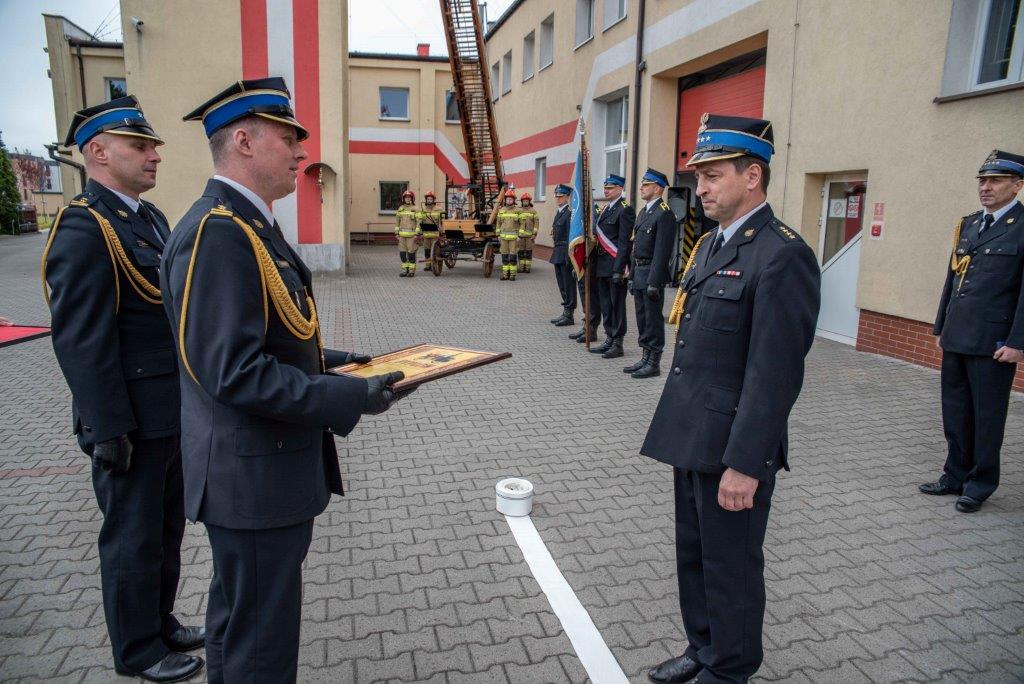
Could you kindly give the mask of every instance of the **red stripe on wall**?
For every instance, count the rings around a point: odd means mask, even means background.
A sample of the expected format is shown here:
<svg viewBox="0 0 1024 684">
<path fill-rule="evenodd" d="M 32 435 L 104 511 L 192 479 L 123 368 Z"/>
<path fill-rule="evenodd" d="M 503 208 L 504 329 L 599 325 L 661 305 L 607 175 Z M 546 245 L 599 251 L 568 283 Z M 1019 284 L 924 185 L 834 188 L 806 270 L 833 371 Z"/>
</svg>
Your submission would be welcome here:
<svg viewBox="0 0 1024 684">
<path fill-rule="evenodd" d="M 242 79 L 265 78 L 268 74 L 267 19 L 266 0 L 240 0 L 241 19 L 242 57 Z"/>
<path fill-rule="evenodd" d="M 372 154 L 395 155 L 424 156 L 432 156 L 436 166 L 454 182 L 461 185 L 469 181 L 459 173 L 454 165 L 433 142 L 397 142 L 375 141 L 349 141 L 349 154 Z"/>
<path fill-rule="evenodd" d="M 569 143 L 573 141 L 578 123 L 574 120 L 507 144 L 501 147 L 502 157 L 506 159 L 524 155 L 552 147 Z"/>
<path fill-rule="evenodd" d="M 546 181 L 549 186 L 561 183 L 568 183 L 572 177 L 574 165 L 574 163 L 554 165 L 547 168 L 547 174 Z M 521 172 L 512 174 L 506 174 L 503 178 L 506 182 L 511 184 L 518 188 L 524 188 L 533 187 L 536 181 L 535 170 Z"/>
<path fill-rule="evenodd" d="M 320 191 L 313 177 L 302 172 L 307 165 L 321 161 L 320 136 L 319 51 L 318 0 L 292 0 L 293 18 L 294 72 L 295 76 L 294 97 L 297 119 L 310 133 L 303 145 L 309 157 L 300 169 L 297 181 L 297 221 L 298 243 L 319 244 L 323 242 Z"/>
<path fill-rule="evenodd" d="M 684 158 L 677 155 L 678 163 L 677 170 L 685 170 L 685 160 L 692 155 L 701 118 L 705 112 L 724 115 L 761 118 L 763 110 L 765 67 L 762 66 L 728 77 L 681 91 L 679 99 L 679 153 L 687 152 Z"/>
</svg>

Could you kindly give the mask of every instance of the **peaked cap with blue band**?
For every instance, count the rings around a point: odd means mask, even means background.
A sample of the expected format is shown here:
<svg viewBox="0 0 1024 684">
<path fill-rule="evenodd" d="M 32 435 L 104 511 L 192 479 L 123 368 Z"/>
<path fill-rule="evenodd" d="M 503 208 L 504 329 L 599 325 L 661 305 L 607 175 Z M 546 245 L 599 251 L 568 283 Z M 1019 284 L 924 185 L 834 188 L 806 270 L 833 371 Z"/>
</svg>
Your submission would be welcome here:
<svg viewBox="0 0 1024 684">
<path fill-rule="evenodd" d="M 133 96 L 129 95 L 101 104 L 80 110 L 75 113 L 64 143 L 64 147 L 77 146 L 81 151 L 89 140 L 102 133 L 107 133 L 145 138 L 153 140 L 158 144 L 163 144 L 143 115 L 137 99 Z"/>
<path fill-rule="evenodd" d="M 625 178 L 619 175 L 613 174 L 609 174 L 607 178 L 604 180 L 603 184 L 605 187 L 610 186 L 625 187 Z"/>
<path fill-rule="evenodd" d="M 570 186 L 563 184 L 558 184 L 553 192 L 557 196 L 567 196 L 572 194 L 572 189 Z"/>
<path fill-rule="evenodd" d="M 656 184 L 663 188 L 668 187 L 668 180 L 666 175 L 654 169 L 648 168 L 642 178 L 641 183 L 651 183 Z"/>
<path fill-rule="evenodd" d="M 1024 156 L 1014 154 L 998 150 L 993 150 L 980 168 L 977 177 L 980 178 L 986 177 L 1013 176 L 1024 178 Z"/>
<path fill-rule="evenodd" d="M 256 116 L 294 127 L 299 141 L 305 140 L 309 135 L 307 130 L 296 120 L 285 81 L 280 77 L 269 78 L 245 80 L 236 82 L 184 117 L 184 121 L 202 121 L 208 138 L 224 127 L 244 117 Z"/>
<path fill-rule="evenodd" d="M 714 161 L 750 156 L 769 163 L 774 150 L 772 126 L 771 121 L 742 117 L 725 116 L 705 113 L 698 131 L 694 153 L 685 164 L 689 166 Z"/>
</svg>

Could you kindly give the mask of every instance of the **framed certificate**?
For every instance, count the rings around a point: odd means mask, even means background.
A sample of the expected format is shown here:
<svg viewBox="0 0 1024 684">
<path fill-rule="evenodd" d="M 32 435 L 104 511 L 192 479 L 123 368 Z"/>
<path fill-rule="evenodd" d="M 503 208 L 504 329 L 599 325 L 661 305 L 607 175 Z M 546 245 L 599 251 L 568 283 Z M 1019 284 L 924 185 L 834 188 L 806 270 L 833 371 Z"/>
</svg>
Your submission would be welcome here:
<svg viewBox="0 0 1024 684">
<path fill-rule="evenodd" d="M 327 369 L 328 373 L 366 378 L 370 376 L 400 371 L 406 374 L 404 378 L 392 387 L 397 391 L 415 388 L 424 383 L 508 358 L 512 356 L 509 352 L 498 353 L 472 350 L 454 347 L 425 344 L 420 344 L 375 357 L 367 364 L 352 363 Z"/>
</svg>

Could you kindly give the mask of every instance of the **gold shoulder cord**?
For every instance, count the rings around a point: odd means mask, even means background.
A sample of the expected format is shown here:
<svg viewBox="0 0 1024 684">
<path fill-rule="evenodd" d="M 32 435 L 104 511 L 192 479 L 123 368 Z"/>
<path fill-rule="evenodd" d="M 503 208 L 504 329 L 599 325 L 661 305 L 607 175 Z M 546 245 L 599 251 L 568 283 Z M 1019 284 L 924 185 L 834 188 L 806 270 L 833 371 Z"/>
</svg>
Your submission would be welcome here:
<svg viewBox="0 0 1024 684">
<path fill-rule="evenodd" d="M 959 290 L 963 282 L 971 260 L 970 254 L 966 254 L 958 259 L 957 254 L 957 249 L 960 239 L 961 233 L 965 220 L 961 219 L 955 229 L 953 236 L 953 244 L 951 258 L 950 267 L 954 274 L 960 276 L 960 280 L 957 286 L 957 290 Z"/>
<path fill-rule="evenodd" d="M 687 293 L 682 284 L 691 270 L 694 266 L 696 255 L 703 240 L 716 231 L 709 231 L 700 237 L 691 250 L 690 255 L 682 274 L 679 287 L 668 318 L 668 322 L 675 325 L 678 331 L 686 299 Z"/>
<path fill-rule="evenodd" d="M 266 332 L 268 321 L 268 296 L 285 327 L 296 338 L 304 341 L 316 336 L 321 359 L 321 371 L 324 367 L 323 346 L 315 303 L 307 292 L 306 299 L 310 314 L 308 320 L 290 297 L 288 290 L 272 258 L 253 229 L 245 222 L 226 209 L 215 208 L 202 219 L 197 232 L 187 272 L 179 324 L 179 345 L 183 364 L 194 381 L 198 382 L 187 358 L 185 340 L 188 306 L 195 264 L 201 237 L 207 221 L 212 216 L 231 218 L 243 231 L 249 240 L 256 258 L 260 276 L 260 287 L 263 299 L 264 328 Z"/>
</svg>

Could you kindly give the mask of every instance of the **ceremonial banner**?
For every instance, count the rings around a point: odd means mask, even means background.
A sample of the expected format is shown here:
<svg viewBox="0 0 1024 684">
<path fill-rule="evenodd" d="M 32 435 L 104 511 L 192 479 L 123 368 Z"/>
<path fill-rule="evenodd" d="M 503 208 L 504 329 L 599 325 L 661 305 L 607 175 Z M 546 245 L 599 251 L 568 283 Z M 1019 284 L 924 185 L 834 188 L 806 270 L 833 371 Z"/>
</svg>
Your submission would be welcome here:
<svg viewBox="0 0 1024 684">
<path fill-rule="evenodd" d="M 568 246 L 569 258 L 578 279 L 582 278 L 587 249 L 586 227 L 588 218 L 585 214 L 590 202 L 589 183 L 585 182 L 584 167 L 584 151 L 582 146 L 578 154 L 574 172 L 572 193 L 570 198 L 571 218 Z"/>
<path fill-rule="evenodd" d="M 363 364 L 353 363 L 328 369 L 328 373 L 365 378 L 401 370 L 405 375 L 404 379 L 391 386 L 396 391 L 408 390 L 427 382 L 511 357 L 511 353 L 505 352 L 497 353 L 426 344 L 420 344 L 375 357 L 369 363 Z"/>
</svg>

